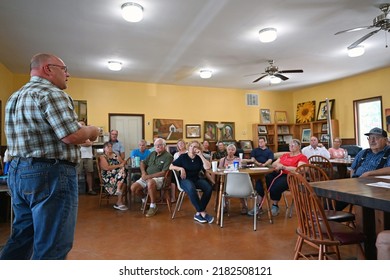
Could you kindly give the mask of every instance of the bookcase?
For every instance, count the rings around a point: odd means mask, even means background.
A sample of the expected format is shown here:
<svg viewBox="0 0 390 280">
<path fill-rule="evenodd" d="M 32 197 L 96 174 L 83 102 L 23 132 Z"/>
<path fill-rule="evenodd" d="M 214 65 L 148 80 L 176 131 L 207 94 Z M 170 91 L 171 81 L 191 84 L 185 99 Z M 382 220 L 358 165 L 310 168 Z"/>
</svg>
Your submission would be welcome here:
<svg viewBox="0 0 390 280">
<path fill-rule="evenodd" d="M 308 145 L 310 140 L 310 136 L 316 136 L 322 144 L 328 147 L 329 136 L 327 124 L 327 120 L 323 120 L 300 124 L 295 124 L 291 123 L 285 124 L 252 124 L 252 131 L 254 148 L 258 147 L 258 138 L 263 137 L 267 140 L 268 146 L 273 152 L 284 151 L 288 151 L 289 149 L 288 145 L 291 140 L 295 138 L 300 140 L 302 143 L 302 147 Z M 333 119 L 331 122 L 333 138 L 339 137 L 339 129 L 338 120 Z M 304 133 L 308 136 L 305 140 L 307 141 L 301 141 Z"/>
</svg>

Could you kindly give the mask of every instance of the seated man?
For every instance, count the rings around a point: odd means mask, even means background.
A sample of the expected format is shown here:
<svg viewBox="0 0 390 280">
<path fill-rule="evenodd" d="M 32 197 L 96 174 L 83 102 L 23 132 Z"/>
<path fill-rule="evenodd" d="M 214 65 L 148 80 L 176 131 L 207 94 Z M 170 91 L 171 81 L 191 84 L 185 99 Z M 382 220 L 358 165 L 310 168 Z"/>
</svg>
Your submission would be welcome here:
<svg viewBox="0 0 390 280">
<path fill-rule="evenodd" d="M 141 161 L 140 170 L 141 168 L 141 178 L 131 185 L 131 191 L 141 198 L 145 197 L 144 196 L 144 189 L 148 188 L 147 189 L 151 200 L 150 207 L 147 213 L 146 212 L 146 217 L 151 217 L 155 215 L 157 211 L 156 199 L 157 195 L 157 190 L 160 190 L 162 187 L 165 175 L 168 170 L 173 158 L 171 154 L 167 152 L 165 148 L 166 144 L 165 140 L 161 138 L 157 138 L 154 143 L 155 151 L 151 152 L 149 156 L 143 161 Z"/>
<path fill-rule="evenodd" d="M 221 141 L 217 143 L 217 150 L 214 154 L 213 152 L 212 159 L 215 160 L 219 160 L 227 156 L 227 151 L 225 146 L 223 142 Z"/>
<path fill-rule="evenodd" d="M 387 145 L 387 132 L 380 128 L 376 127 L 365 134 L 367 137 L 370 147 L 359 152 L 356 156 L 350 168 L 353 170 L 353 177 L 366 177 L 371 176 L 390 175 L 390 146 Z M 345 208 L 348 204 L 348 203 L 337 201 L 336 206 L 336 210 L 341 210 Z"/>
<path fill-rule="evenodd" d="M 258 141 L 258 148 L 256 148 L 252 150 L 250 156 L 251 156 L 251 160 L 257 166 L 262 167 L 266 166 L 271 165 L 274 159 L 274 153 L 265 145 L 267 144 L 265 139 L 263 138 L 259 138 Z M 261 184 L 260 180 L 256 180 L 256 188 L 260 188 Z M 253 216 L 254 214 L 254 208 L 247 213 L 248 215 Z M 261 200 L 260 195 L 259 197 L 258 195 L 258 200 L 260 206 Z M 258 209 L 257 213 L 260 213 L 261 209 Z"/>
<path fill-rule="evenodd" d="M 152 152 L 150 150 L 146 149 L 147 143 L 144 139 L 143 139 L 139 141 L 138 146 L 140 148 L 132 150 L 131 153 L 130 157 L 134 160 L 137 156 L 139 158 L 140 162 L 146 159 L 148 155 Z M 131 179 L 133 182 L 136 181 L 141 178 L 141 174 L 139 173 L 133 173 Z"/>
<path fill-rule="evenodd" d="M 310 139 L 310 145 L 303 148 L 302 150 L 302 154 L 303 154 L 309 159 L 311 156 L 316 155 L 320 155 L 328 159 L 330 159 L 330 154 L 326 148 L 320 143 L 318 142 L 318 138 L 314 136 L 313 135 Z"/>
</svg>

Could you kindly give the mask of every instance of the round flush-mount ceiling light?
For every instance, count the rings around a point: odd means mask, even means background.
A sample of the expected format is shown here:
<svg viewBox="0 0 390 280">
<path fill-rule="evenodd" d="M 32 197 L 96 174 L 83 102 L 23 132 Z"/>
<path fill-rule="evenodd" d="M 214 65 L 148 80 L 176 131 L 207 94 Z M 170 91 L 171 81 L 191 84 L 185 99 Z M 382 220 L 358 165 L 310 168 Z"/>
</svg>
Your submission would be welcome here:
<svg viewBox="0 0 390 280">
<path fill-rule="evenodd" d="M 259 40 L 264 43 L 273 42 L 277 37 L 277 30 L 274 28 L 266 28 L 259 31 Z"/>
<path fill-rule="evenodd" d="M 348 48 L 347 50 L 349 58 L 350 57 L 357 57 L 363 55 L 365 51 L 364 46 L 360 45 L 357 46 L 353 48 Z"/>
<path fill-rule="evenodd" d="M 122 68 L 122 63 L 118 61 L 108 61 L 108 68 L 112 71 L 120 71 Z"/>
<path fill-rule="evenodd" d="M 206 79 L 211 78 L 212 74 L 212 71 L 207 69 L 203 69 L 201 70 L 200 70 L 199 74 L 202 79 Z"/>
<path fill-rule="evenodd" d="M 131 2 L 126 2 L 128 3 L 124 3 L 121 7 L 122 12 L 122 16 L 126 21 L 133 22 L 138 22 L 142 20 L 143 18 L 143 12 L 144 10 L 142 6 L 137 3 Z"/>
</svg>

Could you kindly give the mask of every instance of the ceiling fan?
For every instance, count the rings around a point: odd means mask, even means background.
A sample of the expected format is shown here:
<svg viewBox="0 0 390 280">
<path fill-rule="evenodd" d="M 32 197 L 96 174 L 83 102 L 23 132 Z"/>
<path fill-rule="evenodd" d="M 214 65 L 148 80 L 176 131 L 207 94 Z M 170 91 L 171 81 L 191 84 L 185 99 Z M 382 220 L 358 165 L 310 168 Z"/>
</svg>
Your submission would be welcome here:
<svg viewBox="0 0 390 280">
<path fill-rule="evenodd" d="M 265 69 L 264 75 L 260 76 L 260 77 L 253 81 L 253 83 L 255 83 L 267 76 L 280 78 L 280 79 L 284 81 L 289 79 L 289 78 L 281 74 L 288 73 L 303 73 L 303 70 L 279 70 L 277 66 L 273 65 L 274 61 L 275 60 L 270 60 L 267 62 L 271 65 L 265 68 Z"/>
<path fill-rule="evenodd" d="M 364 26 L 345 30 L 335 33 L 335 35 L 337 35 L 343 33 L 357 31 L 365 29 L 378 28 L 380 28 L 379 29 L 372 31 L 359 39 L 353 43 L 349 46 L 348 45 L 348 49 L 352 49 L 356 47 L 361 43 L 381 30 L 387 31 L 390 32 L 390 13 L 389 15 L 390 8 L 390 4 L 382 4 L 379 8 L 383 13 L 373 19 L 373 24 L 370 26 Z"/>
</svg>

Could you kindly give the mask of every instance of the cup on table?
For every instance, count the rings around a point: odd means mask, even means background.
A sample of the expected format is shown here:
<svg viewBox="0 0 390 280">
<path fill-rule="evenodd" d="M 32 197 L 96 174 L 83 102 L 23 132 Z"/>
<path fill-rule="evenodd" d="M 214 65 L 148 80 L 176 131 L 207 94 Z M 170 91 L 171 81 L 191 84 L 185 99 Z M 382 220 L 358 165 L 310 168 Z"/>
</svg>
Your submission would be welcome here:
<svg viewBox="0 0 390 280">
<path fill-rule="evenodd" d="M 233 162 L 233 170 L 237 171 L 239 168 L 239 162 L 240 161 L 236 160 L 234 161 Z"/>
<path fill-rule="evenodd" d="M 239 153 L 239 157 L 242 162 L 243 157 L 243 153 Z"/>
<path fill-rule="evenodd" d="M 217 169 L 218 161 L 212 161 L 212 170 L 213 172 L 217 172 Z"/>
</svg>

